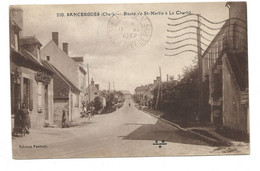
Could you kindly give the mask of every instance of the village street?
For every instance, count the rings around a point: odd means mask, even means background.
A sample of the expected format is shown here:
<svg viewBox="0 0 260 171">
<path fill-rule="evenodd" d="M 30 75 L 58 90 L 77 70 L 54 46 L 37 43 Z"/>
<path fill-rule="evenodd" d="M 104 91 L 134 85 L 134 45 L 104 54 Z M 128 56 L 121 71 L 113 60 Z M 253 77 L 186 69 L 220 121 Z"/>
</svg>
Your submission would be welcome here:
<svg viewBox="0 0 260 171">
<path fill-rule="evenodd" d="M 83 157 L 108 157 L 131 156 L 163 156 L 186 155 L 196 154 L 194 155 L 216 154 L 221 153 L 221 148 L 213 147 L 200 140 L 194 136 L 184 132 L 139 110 L 134 106 L 134 102 L 130 99 L 127 99 L 123 107 L 114 112 L 109 114 L 97 115 L 84 125 L 67 128 L 50 128 L 32 129 L 30 134 L 22 138 L 18 137 L 13 137 L 13 158 L 60 158 Z M 156 140 L 160 141 L 164 139 L 167 144 L 162 146 L 160 149 L 158 145 L 153 145 Z M 40 148 L 36 148 L 34 145 L 38 146 Z"/>
</svg>

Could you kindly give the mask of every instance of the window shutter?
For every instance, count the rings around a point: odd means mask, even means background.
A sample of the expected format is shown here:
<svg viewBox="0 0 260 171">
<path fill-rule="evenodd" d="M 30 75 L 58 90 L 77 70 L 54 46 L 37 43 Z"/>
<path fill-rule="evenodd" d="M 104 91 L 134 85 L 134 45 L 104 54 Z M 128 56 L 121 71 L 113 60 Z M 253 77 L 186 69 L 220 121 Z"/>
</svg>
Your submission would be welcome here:
<svg viewBox="0 0 260 171">
<path fill-rule="evenodd" d="M 29 83 L 29 110 L 31 111 L 33 108 L 33 80 L 30 80 Z"/>
</svg>

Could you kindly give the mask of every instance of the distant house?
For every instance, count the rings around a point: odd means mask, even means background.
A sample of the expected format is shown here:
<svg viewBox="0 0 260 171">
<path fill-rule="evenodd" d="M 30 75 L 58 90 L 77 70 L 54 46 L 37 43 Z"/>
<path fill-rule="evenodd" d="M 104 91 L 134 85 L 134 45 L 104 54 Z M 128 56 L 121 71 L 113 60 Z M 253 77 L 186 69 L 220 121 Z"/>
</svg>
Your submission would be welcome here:
<svg viewBox="0 0 260 171">
<path fill-rule="evenodd" d="M 67 102 L 70 104 L 64 106 L 69 114 L 70 121 L 75 121 L 79 119 L 81 110 L 82 110 L 81 105 L 84 101 L 83 97 L 83 91 L 85 86 L 86 78 L 86 71 L 76 62 L 72 58 L 68 56 L 68 43 L 63 43 L 63 49 L 59 49 L 59 41 L 58 32 L 52 32 L 52 40 L 46 45 L 42 48 L 41 52 L 41 56 L 42 60 L 45 60 L 53 66 L 56 74 L 60 76 L 54 77 L 55 81 L 53 82 L 57 85 L 53 85 L 55 86 L 64 83 L 65 87 L 70 87 L 69 91 L 66 89 L 65 93 L 67 98 L 69 98 Z M 55 110 L 55 116 L 60 115 L 60 106 L 55 105 L 56 109 Z M 60 88 L 54 89 L 54 94 L 59 94 Z M 68 91 L 70 96 L 67 96 Z M 58 104 L 57 98 L 55 100 Z M 60 80 L 63 83 L 59 83 Z M 61 80 L 66 80 L 64 81 Z"/>
<path fill-rule="evenodd" d="M 161 78 L 158 76 L 157 75 L 156 79 L 155 79 L 153 84 L 149 84 L 144 86 L 143 85 L 135 88 L 135 93 L 134 97 L 135 99 L 138 103 L 142 103 L 144 105 L 148 105 L 149 101 L 151 101 L 153 98 L 153 91 L 157 85 L 161 82 Z"/>
<path fill-rule="evenodd" d="M 79 76 L 80 77 L 79 80 L 79 84 L 80 88 L 79 86 L 81 92 L 80 94 L 81 104 L 84 103 L 86 103 L 86 99 L 87 100 L 84 94 L 86 87 L 86 75 L 87 73 L 84 68 L 85 68 L 84 61 L 84 60 L 83 56 L 79 57 L 71 57 L 79 66 L 80 73 Z"/>
<path fill-rule="evenodd" d="M 123 94 L 125 99 L 130 99 L 131 97 L 131 93 L 127 90 L 121 90 L 121 91 Z"/>
<path fill-rule="evenodd" d="M 13 128 L 18 123 L 14 120 L 15 116 L 23 103 L 27 105 L 30 111 L 31 127 L 34 128 L 39 127 L 43 127 L 47 123 L 51 123 L 53 116 L 53 81 L 52 77 L 53 73 L 50 69 L 44 66 L 40 57 L 40 49 L 42 45 L 39 41 L 35 36 L 21 37 L 21 32 L 23 28 L 23 11 L 18 8 L 11 8 L 10 11 L 10 63 L 11 85 L 11 100 L 12 124 Z"/>
<path fill-rule="evenodd" d="M 85 89 L 84 93 L 87 105 L 88 103 L 89 105 L 89 103 L 94 101 L 95 98 L 100 96 L 101 95 L 101 91 L 99 89 L 99 84 L 95 84 L 93 78 L 92 79 L 91 84 Z"/>
</svg>

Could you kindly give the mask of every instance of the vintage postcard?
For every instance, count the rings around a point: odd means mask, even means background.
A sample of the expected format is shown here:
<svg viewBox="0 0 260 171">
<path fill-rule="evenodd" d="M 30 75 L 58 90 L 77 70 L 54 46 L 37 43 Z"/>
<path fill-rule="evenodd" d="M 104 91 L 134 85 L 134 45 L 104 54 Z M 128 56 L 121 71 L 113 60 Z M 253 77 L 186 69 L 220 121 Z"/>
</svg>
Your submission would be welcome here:
<svg viewBox="0 0 260 171">
<path fill-rule="evenodd" d="M 11 116 L 13 159 L 62 158 L 125 157 L 211 155 L 250 154 L 248 63 L 247 18 L 247 2 L 206 2 L 201 3 L 174 3 L 130 4 L 26 5 L 10 5 L 10 46 Z"/>
</svg>

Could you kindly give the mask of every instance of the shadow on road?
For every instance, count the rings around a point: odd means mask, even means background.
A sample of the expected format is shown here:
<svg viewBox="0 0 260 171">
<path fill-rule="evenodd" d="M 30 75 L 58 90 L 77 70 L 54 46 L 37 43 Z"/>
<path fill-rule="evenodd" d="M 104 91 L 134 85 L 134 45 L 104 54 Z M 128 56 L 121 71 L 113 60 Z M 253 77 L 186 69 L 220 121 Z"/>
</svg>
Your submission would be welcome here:
<svg viewBox="0 0 260 171">
<path fill-rule="evenodd" d="M 211 145 L 200 139 L 197 136 L 187 132 L 178 129 L 173 128 L 169 125 L 165 126 L 166 123 L 160 120 L 159 120 L 154 124 L 150 124 L 130 123 L 126 123 L 125 125 L 131 126 L 141 125 L 138 128 L 129 134 L 125 136 L 119 136 L 122 137 L 124 141 L 125 140 L 153 140 L 153 141 L 157 140 L 159 141 L 164 140 L 167 142 L 178 143 L 185 144 L 200 145 L 211 146 Z"/>
</svg>

